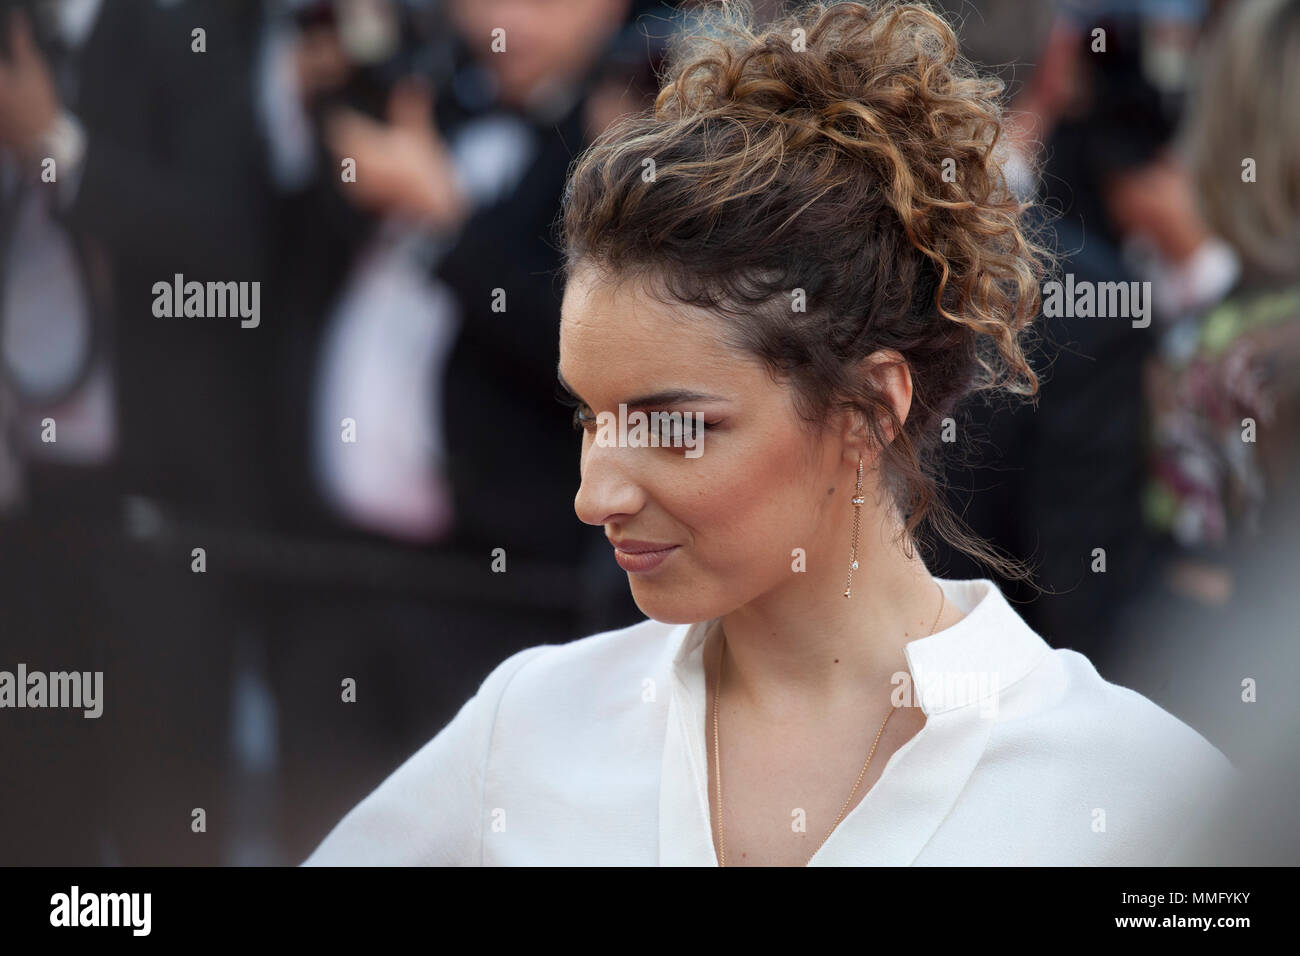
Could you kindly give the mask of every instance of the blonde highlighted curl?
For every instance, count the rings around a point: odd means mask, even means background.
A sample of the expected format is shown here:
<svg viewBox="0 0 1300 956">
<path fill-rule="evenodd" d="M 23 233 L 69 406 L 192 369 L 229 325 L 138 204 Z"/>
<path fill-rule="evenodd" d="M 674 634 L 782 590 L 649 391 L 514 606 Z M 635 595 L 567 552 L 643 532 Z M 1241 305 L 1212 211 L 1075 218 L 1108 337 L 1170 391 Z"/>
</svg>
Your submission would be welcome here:
<svg viewBox="0 0 1300 956">
<path fill-rule="evenodd" d="M 836 409 L 859 409 L 882 452 L 881 464 L 910 541 L 922 524 L 1008 578 L 1027 579 L 1029 571 L 968 533 L 945 505 L 937 483 L 941 425 L 961 399 L 980 389 L 1036 396 L 1039 382 L 1025 355 L 1023 337 L 1039 309 L 1041 283 L 1050 258 L 1026 224 L 1025 207 L 1012 193 L 1003 172 L 1001 83 L 978 73 L 959 53 L 957 38 L 947 22 L 923 4 L 879 1 L 807 5 L 758 32 L 746 2 L 721 3 L 675 44 L 654 109 L 616 122 L 573 164 L 561 222 L 567 275 L 581 262 L 618 279 L 638 278 L 669 300 L 710 308 L 723 318 L 727 343 L 763 359 L 775 375 L 793 384 L 802 417 L 815 429 Z M 914 402 L 904 424 L 862 367 L 862 359 L 883 348 L 899 351 L 911 370 Z M 806 311 L 792 309 L 796 289 L 804 292 Z"/>
</svg>

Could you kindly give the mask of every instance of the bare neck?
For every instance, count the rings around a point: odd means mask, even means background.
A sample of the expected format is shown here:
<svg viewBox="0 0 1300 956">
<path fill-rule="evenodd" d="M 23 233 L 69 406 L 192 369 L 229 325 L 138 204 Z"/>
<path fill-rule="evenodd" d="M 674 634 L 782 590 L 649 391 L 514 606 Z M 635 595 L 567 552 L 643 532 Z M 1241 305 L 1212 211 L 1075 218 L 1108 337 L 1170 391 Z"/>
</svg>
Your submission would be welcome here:
<svg viewBox="0 0 1300 956">
<path fill-rule="evenodd" d="M 825 716 L 861 705 L 865 692 L 889 695 L 892 675 L 906 670 L 904 644 L 951 626 L 964 615 L 943 598 L 941 590 L 918 556 L 908 557 L 882 532 L 859 553 L 859 570 L 854 571 L 851 598 L 843 598 L 845 567 L 823 568 L 820 573 L 792 574 L 790 582 L 727 614 L 707 637 L 703 651 L 709 692 L 715 687 L 719 652 L 725 642 L 722 683 L 722 696 L 743 703 L 758 716 L 778 721 Z"/>
</svg>

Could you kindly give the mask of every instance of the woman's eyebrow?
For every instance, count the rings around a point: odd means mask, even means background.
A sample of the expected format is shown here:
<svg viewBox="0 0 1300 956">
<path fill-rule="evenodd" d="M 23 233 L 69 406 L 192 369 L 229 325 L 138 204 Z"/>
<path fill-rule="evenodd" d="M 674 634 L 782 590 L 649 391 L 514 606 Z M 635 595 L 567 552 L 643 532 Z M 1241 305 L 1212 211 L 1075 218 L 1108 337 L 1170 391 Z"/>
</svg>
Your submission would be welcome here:
<svg viewBox="0 0 1300 956">
<path fill-rule="evenodd" d="M 673 405 L 713 401 L 726 401 L 725 397 L 691 389 L 677 388 L 670 388 L 626 400 L 623 404 L 629 407 Z M 557 379 L 562 388 L 575 398 L 581 398 L 565 379 L 557 367 Z"/>
</svg>

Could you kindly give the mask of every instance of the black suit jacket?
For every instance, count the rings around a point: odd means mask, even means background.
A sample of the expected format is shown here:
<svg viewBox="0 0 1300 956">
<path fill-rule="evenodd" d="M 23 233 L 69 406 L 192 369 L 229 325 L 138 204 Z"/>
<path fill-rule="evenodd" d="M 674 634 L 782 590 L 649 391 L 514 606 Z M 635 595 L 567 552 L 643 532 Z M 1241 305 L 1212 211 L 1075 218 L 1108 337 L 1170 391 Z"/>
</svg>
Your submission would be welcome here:
<svg viewBox="0 0 1300 956">
<path fill-rule="evenodd" d="M 1040 595 L 1030 587 L 1002 579 L 945 544 L 937 544 L 934 572 L 960 578 L 994 576 L 1029 623 L 1053 644 L 1103 658 L 1119 611 L 1144 584 L 1152 545 L 1141 521 L 1141 498 L 1145 472 L 1142 366 L 1153 340 L 1152 329 L 1136 329 L 1127 318 L 1075 318 L 1039 316 L 1031 361 L 1042 385 L 1037 406 L 972 398 L 964 410 L 961 427 L 970 440 L 968 460 L 947 464 L 948 501 L 973 530 L 999 548 L 1036 565 L 1036 582 L 1050 593 Z M 1062 218 L 1054 224 L 1055 244 L 1061 255 L 1060 273 L 1073 272 L 1076 281 L 1126 281 L 1132 278 L 1105 237 L 1092 234 L 1085 244 L 1077 219 Z M 1106 572 L 1093 572 L 1093 549 L 1105 549 Z"/>
<path fill-rule="evenodd" d="M 238 318 L 160 318 L 153 315 L 153 284 L 182 273 L 187 281 L 263 281 L 270 226 L 265 152 L 255 120 L 253 93 L 255 55 L 261 24 L 260 6 L 250 0 L 196 0 L 172 6 L 132 1 L 103 3 L 91 34 L 74 58 L 77 93 L 70 107 L 85 126 L 88 142 L 80 184 L 67 221 L 97 240 L 107 254 L 114 286 L 111 332 L 120 446 L 107 491 L 149 495 L 188 513 L 225 520 L 253 521 L 266 510 L 261 462 L 273 451 L 266 447 L 269 412 L 265 392 L 274 377 L 272 342 L 279 326 L 263 294 L 260 327 L 243 329 Z M 206 53 L 191 52 L 191 30 L 206 30 Z"/>
</svg>

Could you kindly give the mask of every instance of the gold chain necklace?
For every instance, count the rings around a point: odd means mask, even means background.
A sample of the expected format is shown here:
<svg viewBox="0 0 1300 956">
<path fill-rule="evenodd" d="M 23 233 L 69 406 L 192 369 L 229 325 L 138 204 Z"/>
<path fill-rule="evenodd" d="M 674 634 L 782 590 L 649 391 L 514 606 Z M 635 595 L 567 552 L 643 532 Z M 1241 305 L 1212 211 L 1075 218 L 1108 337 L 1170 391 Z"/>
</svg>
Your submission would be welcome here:
<svg viewBox="0 0 1300 956">
<path fill-rule="evenodd" d="M 714 766 L 718 810 L 717 817 L 719 848 L 719 865 L 725 867 L 725 836 L 723 826 L 723 810 L 720 761 L 718 738 L 718 705 L 720 698 L 720 681 L 725 649 L 725 631 L 720 644 L 718 667 L 715 682 L 713 717 Z M 889 719 L 895 709 L 892 704 L 876 735 L 866 761 L 848 797 L 826 835 L 810 857 L 809 862 L 820 850 L 843 817 L 866 772 Z M 940 607 L 928 636 L 933 635 L 945 605 L 946 596 L 940 586 L 941 598 Z"/>
</svg>

